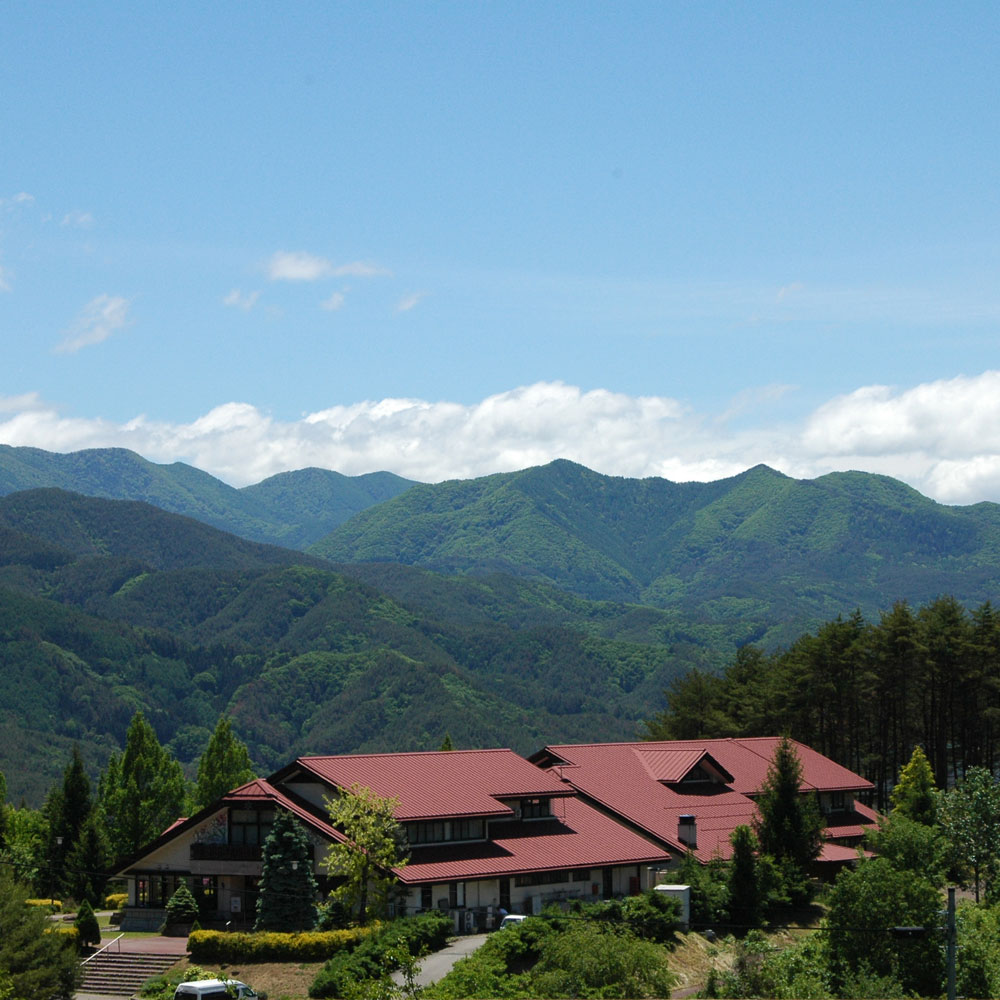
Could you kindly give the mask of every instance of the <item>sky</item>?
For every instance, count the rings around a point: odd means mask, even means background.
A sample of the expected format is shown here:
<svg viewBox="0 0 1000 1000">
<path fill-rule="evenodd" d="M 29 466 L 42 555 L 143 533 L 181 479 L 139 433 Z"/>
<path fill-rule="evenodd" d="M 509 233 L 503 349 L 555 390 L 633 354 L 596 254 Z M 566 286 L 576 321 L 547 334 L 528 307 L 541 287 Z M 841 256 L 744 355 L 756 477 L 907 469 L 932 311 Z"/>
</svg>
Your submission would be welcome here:
<svg viewBox="0 0 1000 1000">
<path fill-rule="evenodd" d="M 352 475 L 383 469 L 424 482 L 471 477 L 569 458 L 605 474 L 709 481 L 763 463 L 802 479 L 849 468 L 894 475 L 944 503 L 1000 501 L 1000 13 L 996 2 L 528 2 L 116 3 L 7 1 L 0 9 L 0 442 L 63 452 L 120 445 L 157 462 L 187 461 L 239 487 L 285 470 L 317 465 Z"/>
</svg>

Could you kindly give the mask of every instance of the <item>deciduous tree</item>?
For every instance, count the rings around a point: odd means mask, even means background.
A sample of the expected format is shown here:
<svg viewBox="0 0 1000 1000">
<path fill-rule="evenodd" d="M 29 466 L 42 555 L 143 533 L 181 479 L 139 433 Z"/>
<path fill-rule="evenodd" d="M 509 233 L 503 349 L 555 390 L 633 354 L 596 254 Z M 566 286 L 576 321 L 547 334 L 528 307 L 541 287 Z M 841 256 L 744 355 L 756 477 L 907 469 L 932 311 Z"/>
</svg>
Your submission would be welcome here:
<svg viewBox="0 0 1000 1000">
<path fill-rule="evenodd" d="M 974 887 L 976 901 L 979 902 L 981 886 L 985 887 L 987 897 L 991 899 L 1000 873 L 1000 786 L 990 771 L 985 768 L 975 767 L 969 769 L 966 775 L 955 787 L 941 796 L 938 812 L 939 821 L 945 836 L 950 844 L 953 864 Z"/>
<path fill-rule="evenodd" d="M 227 716 L 221 716 L 206 748 L 199 761 L 195 793 L 195 805 L 200 808 L 207 806 L 231 790 L 249 781 L 255 776 L 247 747 L 233 732 L 231 721 Z"/>
<path fill-rule="evenodd" d="M 936 822 L 937 800 L 937 790 L 932 769 L 922 748 L 918 744 L 913 750 L 910 760 L 901 770 L 898 782 L 892 790 L 891 797 L 894 815 L 899 815 L 916 822 L 930 826 Z"/>
<path fill-rule="evenodd" d="M 372 915 L 379 916 L 384 913 L 397 876 L 392 871 L 406 865 L 408 851 L 405 846 L 405 836 L 395 817 L 398 799 L 380 797 L 369 788 L 356 784 L 336 795 L 325 799 L 332 825 L 346 837 L 345 842 L 331 845 L 325 863 L 328 873 L 343 882 L 331 892 L 331 898 L 344 904 L 352 912 L 356 912 L 359 924 L 365 924 Z"/>
</svg>

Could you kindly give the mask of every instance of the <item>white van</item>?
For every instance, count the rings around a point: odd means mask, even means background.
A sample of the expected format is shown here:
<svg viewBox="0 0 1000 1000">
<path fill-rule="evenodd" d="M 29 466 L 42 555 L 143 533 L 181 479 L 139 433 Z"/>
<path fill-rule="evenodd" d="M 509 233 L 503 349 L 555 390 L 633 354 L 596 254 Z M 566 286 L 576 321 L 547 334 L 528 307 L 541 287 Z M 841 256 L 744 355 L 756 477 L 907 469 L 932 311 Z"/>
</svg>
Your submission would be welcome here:
<svg viewBox="0 0 1000 1000">
<path fill-rule="evenodd" d="M 199 998 L 199 1000 L 232 1000 L 236 998 L 240 1000 L 266 1000 L 266 994 L 259 994 L 243 982 L 232 980 L 209 979 L 204 980 L 185 982 L 178 985 L 174 994 L 174 1000 L 190 1000 L 190 998 Z"/>
<path fill-rule="evenodd" d="M 520 923 L 527 919 L 525 915 L 515 914 L 507 914 L 502 920 L 498 929 L 501 929 L 515 925 Z"/>
</svg>

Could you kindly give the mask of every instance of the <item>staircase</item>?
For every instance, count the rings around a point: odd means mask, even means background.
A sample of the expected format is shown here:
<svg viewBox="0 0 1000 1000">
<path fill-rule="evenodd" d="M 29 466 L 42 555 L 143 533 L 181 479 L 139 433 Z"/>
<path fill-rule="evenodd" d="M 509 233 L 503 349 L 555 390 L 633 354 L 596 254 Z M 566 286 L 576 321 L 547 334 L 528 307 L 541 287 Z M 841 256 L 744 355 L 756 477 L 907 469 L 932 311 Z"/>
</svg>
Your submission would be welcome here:
<svg viewBox="0 0 1000 1000">
<path fill-rule="evenodd" d="M 131 997 L 147 979 L 164 972 L 177 962 L 181 956 L 130 952 L 102 951 L 82 965 L 82 980 L 77 992 L 84 994 L 97 994 L 113 996 Z"/>
</svg>

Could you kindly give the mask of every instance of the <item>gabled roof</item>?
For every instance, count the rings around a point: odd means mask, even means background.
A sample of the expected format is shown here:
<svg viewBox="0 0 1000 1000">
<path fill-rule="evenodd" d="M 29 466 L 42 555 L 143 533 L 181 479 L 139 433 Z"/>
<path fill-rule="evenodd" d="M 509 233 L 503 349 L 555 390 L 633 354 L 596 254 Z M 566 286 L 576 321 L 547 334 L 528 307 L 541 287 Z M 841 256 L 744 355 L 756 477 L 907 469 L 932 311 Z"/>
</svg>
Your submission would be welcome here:
<svg viewBox="0 0 1000 1000">
<path fill-rule="evenodd" d="M 490 841 L 459 844 L 445 844 L 414 848 L 409 863 L 397 873 L 403 883 L 413 885 L 565 869 L 592 869 L 621 864 L 664 864 L 670 859 L 667 852 L 606 814 L 575 797 L 569 797 L 552 804 L 554 816 L 549 819 L 490 822 Z M 599 882 L 599 875 L 590 876 Z"/>
<path fill-rule="evenodd" d="M 779 738 L 767 738 L 601 744 L 556 745 L 544 748 L 530 759 L 562 777 L 586 797 L 676 850 L 686 849 L 678 838 L 678 817 L 688 814 L 696 816 L 698 844 L 693 853 L 704 862 L 715 856 L 728 857 L 731 851 L 729 836 L 737 825 L 752 822 L 757 809 L 752 798 L 762 786 Z M 862 792 L 874 787 L 871 783 L 806 746 L 792 741 L 803 767 L 803 790 Z M 680 777 L 706 757 L 729 774 L 731 781 L 704 787 L 680 785 Z"/>
<path fill-rule="evenodd" d="M 396 818 L 402 822 L 450 817 L 500 817 L 513 815 L 511 808 L 500 800 L 530 797 L 551 797 L 573 795 L 573 789 L 508 749 L 496 749 L 331 756 L 302 757 L 273 775 L 271 781 L 293 788 L 296 780 L 315 780 L 344 789 L 356 784 L 367 787 L 383 798 L 399 798 Z"/>
<path fill-rule="evenodd" d="M 266 779 L 255 779 L 229 792 L 220 799 L 188 818 L 179 819 L 170 825 L 158 838 L 142 847 L 136 854 L 115 863 L 115 875 L 121 875 L 136 865 L 145 857 L 159 850 L 171 840 L 189 830 L 196 827 L 226 806 L 252 805 L 267 805 L 281 807 L 293 814 L 308 827 L 329 841 L 342 842 L 346 839 L 306 802 L 275 787 Z"/>
</svg>

